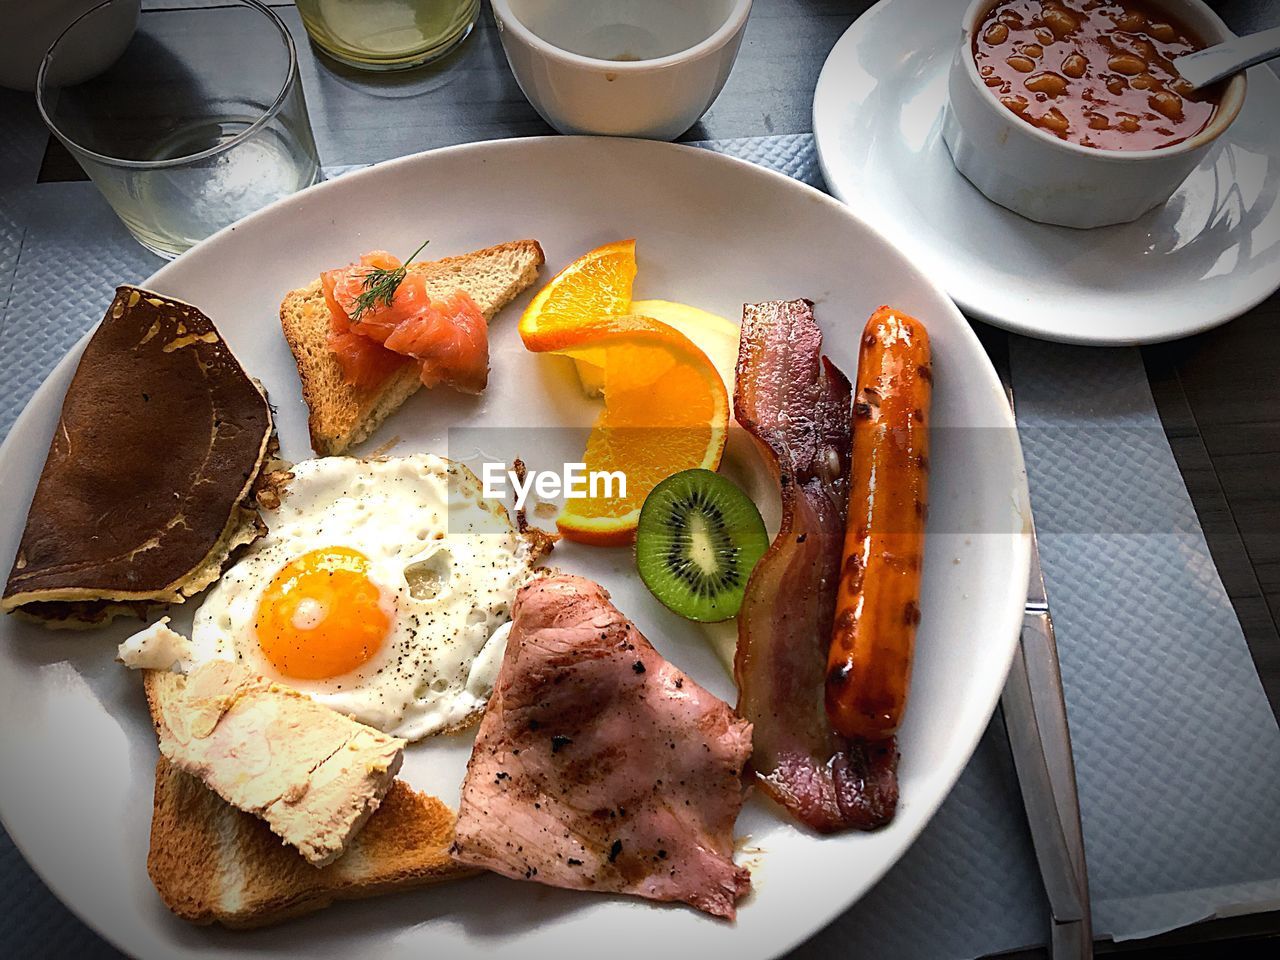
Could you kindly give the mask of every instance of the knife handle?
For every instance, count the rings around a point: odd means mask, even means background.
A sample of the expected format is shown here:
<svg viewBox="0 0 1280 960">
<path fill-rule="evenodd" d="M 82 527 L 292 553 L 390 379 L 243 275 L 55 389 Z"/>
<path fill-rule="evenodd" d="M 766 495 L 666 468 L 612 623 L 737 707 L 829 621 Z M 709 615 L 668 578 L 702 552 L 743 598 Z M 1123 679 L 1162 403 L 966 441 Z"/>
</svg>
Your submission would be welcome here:
<svg viewBox="0 0 1280 960">
<path fill-rule="evenodd" d="M 1003 715 L 1034 846 L 1054 920 L 1054 958 L 1093 956 L 1086 867 L 1073 762 L 1052 624 L 1047 612 L 1028 612 L 1002 699 Z"/>
</svg>

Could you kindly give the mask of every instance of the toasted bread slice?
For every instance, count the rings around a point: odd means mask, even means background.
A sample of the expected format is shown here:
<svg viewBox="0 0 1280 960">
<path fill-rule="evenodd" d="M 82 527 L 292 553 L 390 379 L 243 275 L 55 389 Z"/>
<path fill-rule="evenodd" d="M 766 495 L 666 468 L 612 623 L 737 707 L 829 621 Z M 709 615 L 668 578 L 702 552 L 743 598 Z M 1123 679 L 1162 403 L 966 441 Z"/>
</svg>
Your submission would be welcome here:
<svg viewBox="0 0 1280 960">
<path fill-rule="evenodd" d="M 323 908 L 336 901 L 374 896 L 477 873 L 452 861 L 447 853 L 453 836 L 454 814 L 440 801 L 396 781 L 343 856 L 319 870 L 278 839 L 262 821 L 231 806 L 162 756 L 157 763 L 148 872 L 164 903 L 178 916 L 195 924 L 219 923 L 236 929 L 264 926 Z"/>
<path fill-rule="evenodd" d="M 328 348 L 329 311 L 318 279 L 308 287 L 290 292 L 283 300 L 280 313 L 283 330 L 298 368 L 303 396 L 309 411 L 309 425 L 312 447 L 319 455 L 337 455 L 365 439 L 421 386 L 418 365 L 409 362 L 374 390 L 360 389 L 346 382 L 337 356 Z M 544 261 L 543 251 L 536 240 L 520 240 L 440 260 L 410 264 L 409 271 L 424 277 L 429 295 L 442 298 L 461 290 L 469 294 L 488 321 L 532 283 Z"/>
</svg>

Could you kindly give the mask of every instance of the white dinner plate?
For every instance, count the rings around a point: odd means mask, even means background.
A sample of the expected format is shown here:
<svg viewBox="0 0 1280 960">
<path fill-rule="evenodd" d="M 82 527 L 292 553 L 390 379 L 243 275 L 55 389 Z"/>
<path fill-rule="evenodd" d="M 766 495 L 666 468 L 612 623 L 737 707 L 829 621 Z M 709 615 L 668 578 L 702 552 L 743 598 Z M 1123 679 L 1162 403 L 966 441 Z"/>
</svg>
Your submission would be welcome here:
<svg viewBox="0 0 1280 960">
<path fill-rule="evenodd" d="M 1280 80 L 1265 66 L 1250 71 L 1247 101 L 1240 116 L 1166 205 L 1128 224 L 1083 231 L 1035 223 L 992 203 L 955 170 L 941 133 L 948 70 L 960 38 L 965 0 L 882 0 L 851 26 L 829 53 L 814 94 L 814 131 L 822 170 L 831 191 L 895 242 L 970 315 L 1019 333 L 1050 340 L 1097 345 L 1141 344 L 1178 338 L 1225 323 L 1252 308 L 1280 287 Z"/>
<path fill-rule="evenodd" d="M 877 833 L 820 838 L 788 822 L 755 796 L 737 824 L 755 890 L 740 906 L 737 924 L 716 921 L 685 907 L 561 890 L 489 876 L 333 908 L 276 928 L 251 932 L 191 927 L 168 914 L 145 873 L 156 745 L 137 676 L 113 662 L 114 644 L 138 626 L 124 623 L 93 633 L 52 633 L 9 617 L 0 626 L 0 813 L 15 842 L 57 894 L 106 937 L 137 957 L 507 957 L 773 957 L 815 932 L 865 892 L 906 850 L 954 784 L 992 714 L 1016 640 L 1028 568 L 1026 481 L 1009 411 L 994 372 L 968 324 L 932 280 L 841 203 L 781 175 L 706 151 L 657 143 L 579 138 L 550 138 L 476 144 L 411 156 L 325 183 L 273 206 L 216 235 L 155 274 L 145 284 L 203 307 L 276 406 L 284 456 L 297 461 L 310 455 L 297 376 L 276 317 L 281 295 L 372 247 L 409 252 L 426 236 L 436 257 L 525 236 L 539 239 L 548 257 L 543 279 L 595 245 L 631 235 L 639 239 L 638 297 L 678 299 L 735 318 L 745 301 L 807 296 L 815 300 L 831 357 L 852 375 L 860 326 L 879 303 L 893 303 L 927 322 L 936 354 L 930 527 L 912 705 L 901 737 L 901 809 L 891 826 Z M 470 399 L 441 390 L 420 392 L 364 446 L 366 451 L 398 435 L 395 452 L 446 451 L 450 426 L 533 427 L 575 422 L 591 411 L 565 358 L 528 354 L 517 335 L 517 319 L 529 293 L 491 324 L 492 373 L 484 396 Z M 628 550 L 558 546 L 552 562 L 600 581 L 661 652 L 722 698 L 735 699 L 732 684 L 698 628 L 662 609 L 639 582 Z M 41 387 L 0 450 L 0 561 L 7 570 L 80 347 L 75 348 Z M 401 777 L 455 805 L 471 739 L 467 734 L 411 746 Z M 760 470 L 748 445 L 740 444 L 735 471 Z M 184 627 L 195 603 L 174 617 Z"/>
</svg>

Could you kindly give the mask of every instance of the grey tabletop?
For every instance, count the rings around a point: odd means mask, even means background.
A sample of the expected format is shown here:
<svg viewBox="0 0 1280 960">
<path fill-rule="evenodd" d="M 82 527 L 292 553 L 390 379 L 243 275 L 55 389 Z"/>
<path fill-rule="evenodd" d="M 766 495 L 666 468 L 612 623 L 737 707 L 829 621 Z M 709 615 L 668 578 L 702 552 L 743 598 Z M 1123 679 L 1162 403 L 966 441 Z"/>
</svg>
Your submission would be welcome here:
<svg viewBox="0 0 1280 960">
<path fill-rule="evenodd" d="M 1179 343 L 1143 349 L 1143 359 L 1164 427 L 1274 710 L 1280 702 L 1280 491 L 1273 480 L 1280 458 L 1280 381 L 1270 373 L 1280 364 L 1280 342 L 1273 333 L 1280 318 L 1280 299 L 1277 295 L 1226 327 Z M 373 76 L 344 67 L 309 51 L 292 4 L 276 4 L 303 48 L 303 82 L 323 162 L 328 166 L 369 163 L 429 148 L 492 138 L 551 133 L 524 99 L 509 72 L 487 8 L 476 30 L 460 49 L 433 66 L 397 75 Z M 741 55 L 725 90 L 703 119 L 680 139 L 705 140 L 810 132 L 812 92 L 824 59 L 839 36 L 870 3 L 832 0 L 756 0 Z M 119 955 L 54 899 L 6 836 L 0 839 L 0 875 L 11 879 L 0 893 L 0 953 L 16 956 L 66 955 L 103 957 Z M 1124 948 L 1154 957 L 1192 956 L 1208 940 L 1230 945 L 1232 955 L 1275 955 L 1280 915 L 1271 914 L 1208 924 Z M 1247 32 L 1280 23 L 1280 4 L 1270 0 L 1222 0 L 1213 4 L 1236 32 Z M 74 162 L 52 143 L 29 167 L 29 183 L 84 178 Z M 174 7 L 217 7 L 217 0 L 147 0 L 147 17 Z M 1008 349 L 1004 333 L 979 327 L 989 351 L 998 354 Z M 940 5 L 963 5 L 965 0 L 938 0 Z"/>
</svg>

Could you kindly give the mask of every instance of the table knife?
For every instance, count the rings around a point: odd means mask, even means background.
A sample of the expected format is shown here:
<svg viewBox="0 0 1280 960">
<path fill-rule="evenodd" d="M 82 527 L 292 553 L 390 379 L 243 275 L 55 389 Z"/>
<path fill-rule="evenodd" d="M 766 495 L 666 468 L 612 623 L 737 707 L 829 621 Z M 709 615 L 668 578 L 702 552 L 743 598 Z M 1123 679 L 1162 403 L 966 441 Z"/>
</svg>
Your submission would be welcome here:
<svg viewBox="0 0 1280 960">
<path fill-rule="evenodd" d="M 1086 862 L 1072 750 L 1053 624 L 1048 605 L 1035 530 L 1032 521 L 1030 577 L 1021 633 L 1000 705 L 1039 867 L 1051 910 L 1050 956 L 1057 960 L 1093 957 L 1093 946 Z M 1006 371 L 1001 373 L 1012 408 L 1013 396 Z"/>
</svg>

